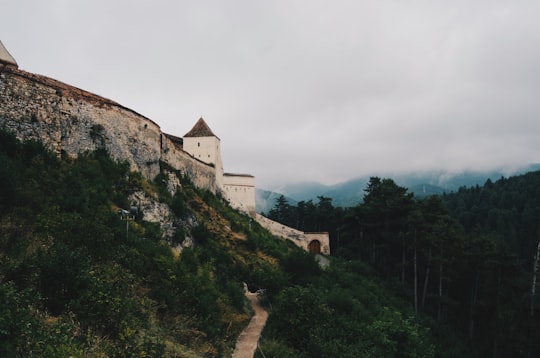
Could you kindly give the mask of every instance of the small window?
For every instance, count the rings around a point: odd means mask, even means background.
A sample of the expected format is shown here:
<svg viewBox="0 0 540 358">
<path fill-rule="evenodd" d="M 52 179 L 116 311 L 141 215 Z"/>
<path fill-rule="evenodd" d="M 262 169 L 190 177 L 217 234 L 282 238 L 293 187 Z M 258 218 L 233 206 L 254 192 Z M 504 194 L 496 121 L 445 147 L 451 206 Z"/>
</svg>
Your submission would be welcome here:
<svg viewBox="0 0 540 358">
<path fill-rule="evenodd" d="M 198 147 L 200 147 L 200 142 L 198 142 Z"/>
</svg>

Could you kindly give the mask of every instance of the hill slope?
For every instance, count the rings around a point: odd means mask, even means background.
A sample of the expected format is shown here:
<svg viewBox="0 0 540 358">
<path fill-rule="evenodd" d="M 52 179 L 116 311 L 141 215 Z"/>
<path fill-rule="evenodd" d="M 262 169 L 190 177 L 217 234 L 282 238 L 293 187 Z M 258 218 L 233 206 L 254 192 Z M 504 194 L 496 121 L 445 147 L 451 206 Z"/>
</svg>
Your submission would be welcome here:
<svg viewBox="0 0 540 358">
<path fill-rule="evenodd" d="M 221 357 L 231 354 L 237 336 L 250 317 L 241 282 L 247 282 L 251 290 L 264 288 L 266 302 L 272 302 L 265 352 L 270 356 L 312 356 L 314 348 L 327 357 L 338 351 L 354 353 L 367 346 L 373 356 L 397 350 L 401 342 L 407 342 L 406 352 L 421 351 L 429 357 L 434 350 L 431 334 L 413 318 L 406 305 L 383 288 L 369 270 L 359 271 L 358 267 L 336 261 L 329 270 L 321 270 L 312 256 L 291 244 L 273 237 L 245 215 L 230 208 L 225 201 L 207 191 L 198 189 L 181 173 L 161 163 L 160 174 L 152 181 L 145 180 L 139 173 L 129 171 L 129 164 L 113 162 L 103 150 L 81 155 L 76 159 L 58 159 L 37 142 L 19 143 L 11 134 L 0 132 L 0 355 L 57 357 L 80 356 L 144 356 Z M 132 221 L 122 221 L 117 211 L 135 205 L 139 209 Z M 296 306 L 302 297 L 310 297 L 320 310 L 306 314 L 305 308 Z M 362 276 L 362 286 L 350 286 Z M 332 294 L 339 288 L 346 296 Z M 337 316 L 328 314 L 335 310 L 344 313 Z"/>
</svg>

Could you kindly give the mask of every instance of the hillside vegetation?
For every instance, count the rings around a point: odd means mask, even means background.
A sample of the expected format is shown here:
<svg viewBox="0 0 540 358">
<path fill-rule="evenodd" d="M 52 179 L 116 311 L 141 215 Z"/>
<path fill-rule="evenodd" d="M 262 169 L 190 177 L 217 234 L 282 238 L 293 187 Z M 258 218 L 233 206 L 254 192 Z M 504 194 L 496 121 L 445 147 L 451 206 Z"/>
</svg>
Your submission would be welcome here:
<svg viewBox="0 0 540 358">
<path fill-rule="evenodd" d="M 457 192 L 462 187 L 472 187 L 483 184 L 488 179 L 494 181 L 509 175 L 515 176 L 540 170 L 540 164 L 531 164 L 527 166 L 513 169 L 485 171 L 465 171 L 458 173 L 454 173 L 446 171 L 425 171 L 386 175 L 397 184 L 407 188 L 409 193 L 413 193 L 416 198 L 424 198 L 434 195 L 439 195 Z M 344 207 L 354 207 L 363 201 L 363 190 L 370 180 L 370 176 L 364 176 L 333 185 L 327 185 L 311 182 L 306 182 L 283 185 L 276 189 L 277 192 L 257 189 L 257 212 L 268 212 L 274 204 L 276 198 L 283 194 L 287 199 L 289 203 L 295 204 L 300 201 L 316 200 L 318 196 L 330 197 L 335 206 Z"/>
<path fill-rule="evenodd" d="M 313 256 L 287 242 L 273 237 L 249 217 L 232 209 L 219 197 L 193 186 L 190 180 L 172 168 L 162 165 L 161 172 L 153 181 L 146 181 L 139 173 L 129 172 L 129 164 L 113 162 L 104 151 L 81 154 L 77 159 L 57 158 L 36 142 L 19 143 L 11 134 L 0 131 L 0 357 L 113 357 L 230 357 L 237 335 L 249 321 L 250 313 L 243 292 L 243 281 L 253 290 L 263 289 L 270 316 L 262 343 L 265 357 L 354 357 L 433 356 L 440 349 L 428 326 L 418 320 L 409 304 L 395 295 L 380 281 L 378 273 L 362 262 L 333 259 L 329 269 L 320 269 Z M 136 191 L 170 207 L 175 234 L 165 237 L 158 223 L 146 222 L 140 209 L 126 232 L 126 221 L 121 221 L 118 210 L 135 204 L 128 199 Z M 170 190 L 170 176 L 176 177 L 181 184 L 175 192 Z M 193 245 L 177 250 L 186 237 L 193 238 Z"/>
<path fill-rule="evenodd" d="M 540 335 L 537 287 L 540 260 L 538 254 L 540 235 L 540 171 L 495 181 L 487 180 L 484 186 L 463 187 L 453 194 L 417 199 L 405 188 L 398 185 L 391 179 L 371 178 L 364 192 L 363 203 L 351 208 L 333 207 L 331 198 L 319 196 L 317 202 L 309 201 L 290 205 L 284 197 L 279 197 L 267 216 L 304 231 L 329 231 L 333 255 L 352 261 L 368 264 L 394 292 L 407 301 L 414 311 L 433 331 L 440 356 L 509 357 L 533 357 L 540 352 Z"/>
</svg>

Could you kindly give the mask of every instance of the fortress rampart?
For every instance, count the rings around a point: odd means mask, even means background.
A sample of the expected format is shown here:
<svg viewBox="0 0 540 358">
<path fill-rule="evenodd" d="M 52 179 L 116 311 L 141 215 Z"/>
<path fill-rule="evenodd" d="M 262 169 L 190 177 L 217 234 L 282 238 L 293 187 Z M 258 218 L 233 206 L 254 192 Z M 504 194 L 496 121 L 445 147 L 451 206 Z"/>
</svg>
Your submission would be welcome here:
<svg viewBox="0 0 540 358">
<path fill-rule="evenodd" d="M 193 158 L 168 136 L 164 134 L 155 122 L 115 102 L 44 76 L 36 75 L 20 70 L 13 66 L 4 66 L 0 65 L 0 127 L 11 131 L 21 140 L 38 140 L 56 153 L 71 156 L 101 148 L 106 149 L 114 159 L 129 161 L 132 170 L 140 171 L 147 179 L 153 179 L 159 172 L 159 161 L 161 160 L 184 172 L 191 177 L 196 186 L 217 192 L 215 168 Z"/>
<path fill-rule="evenodd" d="M 298 246 L 309 252 L 318 253 L 329 255 L 330 253 L 329 238 L 329 234 L 325 232 L 309 233 L 297 230 L 267 218 L 259 214 L 256 214 L 256 219 L 258 223 L 272 233 L 273 235 L 285 238 L 293 242 Z"/>
<path fill-rule="evenodd" d="M 108 99 L 47 77 L 20 70 L 15 61 L 0 42 L 0 127 L 14 133 L 19 140 L 38 140 L 59 156 L 75 157 L 79 154 L 104 148 L 113 159 L 129 162 L 132 170 L 140 172 L 145 178 L 152 180 L 160 171 L 160 162 L 164 162 L 188 176 L 197 187 L 207 189 L 215 193 L 221 192 L 231 205 L 255 217 L 259 223 L 275 235 L 287 238 L 306 250 L 317 253 L 330 254 L 328 233 L 305 233 L 285 226 L 255 213 L 255 185 L 253 176 L 245 174 L 224 174 L 220 156 L 219 138 L 215 137 L 202 118 L 185 137 L 198 148 L 210 144 L 216 150 L 202 155 L 195 150 L 190 153 L 184 147 L 182 138 L 163 133 L 158 124 L 134 111 Z"/>
</svg>

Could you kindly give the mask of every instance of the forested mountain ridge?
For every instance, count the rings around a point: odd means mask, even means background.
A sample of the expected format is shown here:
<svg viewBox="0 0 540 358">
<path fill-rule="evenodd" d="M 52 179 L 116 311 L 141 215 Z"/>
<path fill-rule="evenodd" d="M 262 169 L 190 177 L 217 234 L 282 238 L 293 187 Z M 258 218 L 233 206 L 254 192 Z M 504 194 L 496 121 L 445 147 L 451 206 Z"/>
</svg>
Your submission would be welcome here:
<svg viewBox="0 0 540 358">
<path fill-rule="evenodd" d="M 540 164 L 533 164 L 516 169 L 485 171 L 466 171 L 454 173 L 439 171 L 429 171 L 413 173 L 404 173 L 389 176 L 399 185 L 405 187 L 418 198 L 454 192 L 463 187 L 470 187 L 483 184 L 488 180 L 495 181 L 503 177 L 519 175 L 533 171 L 540 170 Z M 331 197 L 335 206 L 346 207 L 355 206 L 363 200 L 363 189 L 369 181 L 369 176 L 352 179 L 333 185 L 325 185 L 318 183 L 303 183 L 284 185 L 272 190 L 258 189 L 257 212 L 267 212 L 273 206 L 275 198 L 282 194 L 291 202 L 314 200 L 319 196 Z"/>
<path fill-rule="evenodd" d="M 147 180 L 139 173 L 130 171 L 128 162 L 113 162 L 104 150 L 78 154 L 77 158 L 59 158 L 36 142 L 19 143 L 11 134 L 0 131 L 0 355 L 6 357 L 137 356 L 222 357 L 230 355 L 237 335 L 250 319 L 241 283 L 246 282 L 251 290 L 263 289 L 270 316 L 261 344 L 266 357 L 293 357 L 338 356 L 344 357 L 419 356 L 432 357 L 440 349 L 430 329 L 415 316 L 406 302 L 393 294 L 369 267 L 361 263 L 332 258 L 330 268 L 321 269 L 312 255 L 283 240 L 273 237 L 249 217 L 230 207 L 225 200 L 208 191 L 196 188 L 186 176 L 163 163 L 155 180 Z M 159 224 L 145 221 L 141 206 L 131 221 L 122 221 L 117 210 L 135 205 L 129 199 L 134 192 L 140 192 L 169 207 L 175 230 L 172 236 L 164 235 Z M 187 239 L 193 240 L 180 253 L 173 248 Z M 176 183 L 176 190 L 171 191 L 171 183 Z"/>
</svg>

